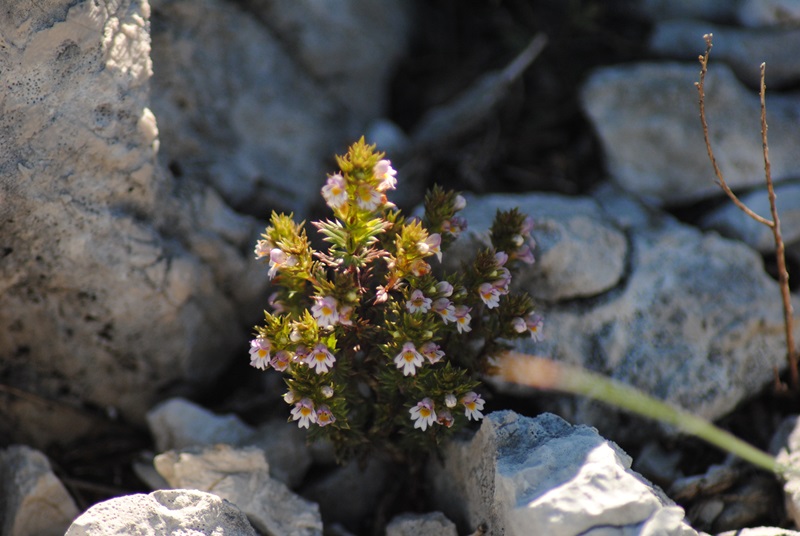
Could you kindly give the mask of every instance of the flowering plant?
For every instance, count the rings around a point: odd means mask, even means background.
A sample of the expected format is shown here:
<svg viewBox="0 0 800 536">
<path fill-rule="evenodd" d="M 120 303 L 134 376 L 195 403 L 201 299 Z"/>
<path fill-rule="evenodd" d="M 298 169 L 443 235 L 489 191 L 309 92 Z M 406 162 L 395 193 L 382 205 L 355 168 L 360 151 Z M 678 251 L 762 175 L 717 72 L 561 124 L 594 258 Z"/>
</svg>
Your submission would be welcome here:
<svg viewBox="0 0 800 536">
<path fill-rule="evenodd" d="M 290 419 L 309 431 L 312 438 L 325 437 L 332 441 L 340 460 L 376 447 L 400 456 L 434 446 L 470 421 L 482 419 L 485 400 L 478 393 L 478 376 L 492 368 L 492 355 L 509 347 L 508 339 L 525 336 L 540 339 L 543 319 L 534 313 L 532 299 L 525 293 L 510 293 L 511 269 L 518 263 L 533 263 L 530 219 L 516 210 L 498 212 L 490 233 L 492 247 L 477 253 L 473 262 L 454 274 L 444 274 L 437 264 L 467 223 L 456 214 L 467 204 L 461 195 L 435 187 L 426 196 L 424 218 L 405 218 L 385 194 L 396 187 L 396 170 L 362 138 L 336 159 L 341 170 L 329 176 L 321 192 L 334 218 L 312 223 L 328 244 L 327 252 L 312 249 L 303 223 L 295 223 L 290 215 L 273 213 L 270 224 L 255 247 L 255 256 L 269 261 L 268 275 L 279 289 L 269 299 L 272 310 L 255 330 L 250 351 L 251 365 L 260 369 L 274 368 L 284 374 L 288 388 L 283 400 L 292 406 Z"/>
</svg>

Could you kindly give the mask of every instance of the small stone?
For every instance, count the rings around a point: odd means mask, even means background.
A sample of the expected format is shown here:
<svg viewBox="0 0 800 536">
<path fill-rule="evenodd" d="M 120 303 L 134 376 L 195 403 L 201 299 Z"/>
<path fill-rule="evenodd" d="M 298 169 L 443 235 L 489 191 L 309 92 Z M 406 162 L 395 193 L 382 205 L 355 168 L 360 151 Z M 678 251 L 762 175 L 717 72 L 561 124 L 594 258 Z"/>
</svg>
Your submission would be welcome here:
<svg viewBox="0 0 800 536">
<path fill-rule="evenodd" d="M 268 534 L 284 534 L 296 536 L 314 536 L 322 534 L 322 524 L 318 506 L 292 493 L 285 484 L 269 476 L 267 461 L 262 450 L 254 447 L 234 448 L 223 444 L 212 447 L 200 447 L 170 451 L 156 456 L 154 463 L 156 468 L 172 487 L 197 489 L 210 492 L 234 504 L 242 510 L 260 532 Z"/>
<path fill-rule="evenodd" d="M 71 497 L 58 478 L 53 473 L 49 462 L 43 453 L 26 446 L 14 445 L 0 452 L 0 534 L 8 536 L 61 536 L 77 516 L 79 512 Z"/>
<path fill-rule="evenodd" d="M 426 514 L 402 514 L 394 517 L 386 527 L 386 536 L 459 536 L 455 524 L 451 521 L 441 512 L 431 512 Z"/>
<path fill-rule="evenodd" d="M 429 473 L 435 503 L 449 517 L 457 522 L 462 533 L 476 530 L 480 524 L 487 523 L 488 534 L 528 535 L 534 526 L 540 533 L 555 536 L 582 534 L 601 534 L 611 526 L 619 528 L 621 534 L 657 534 L 661 536 L 681 536 L 698 535 L 683 519 L 683 511 L 658 490 L 630 469 L 631 458 L 616 445 L 602 438 L 595 429 L 584 426 L 573 426 L 553 414 L 542 414 L 535 418 L 527 418 L 510 411 L 490 413 L 484 420 L 478 433 L 469 441 L 455 441 L 446 446 L 442 462 L 432 462 Z"/>
<path fill-rule="evenodd" d="M 150 494 L 136 494 L 119 497 L 96 504 L 76 519 L 66 532 L 66 536 L 161 536 L 167 534 L 180 534 L 186 536 L 257 536 L 255 531 L 244 514 L 231 503 L 213 494 L 191 489 L 157 490 Z"/>
</svg>

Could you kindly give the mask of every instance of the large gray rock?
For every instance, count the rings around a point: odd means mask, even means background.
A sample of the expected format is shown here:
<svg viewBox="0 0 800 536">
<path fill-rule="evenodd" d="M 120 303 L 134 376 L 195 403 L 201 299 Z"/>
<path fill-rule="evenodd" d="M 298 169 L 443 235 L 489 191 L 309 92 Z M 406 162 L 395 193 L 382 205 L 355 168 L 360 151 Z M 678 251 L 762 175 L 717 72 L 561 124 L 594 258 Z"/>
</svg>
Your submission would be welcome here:
<svg viewBox="0 0 800 536">
<path fill-rule="evenodd" d="M 624 189 L 658 204 L 674 206 L 721 194 L 705 149 L 698 113 L 697 93 L 694 84 L 698 79 L 699 65 L 695 63 L 642 63 L 600 69 L 590 76 L 581 92 L 582 104 L 601 140 L 611 178 Z M 759 102 L 757 93 L 745 88 L 724 64 L 712 62 L 706 81 L 706 107 L 713 149 L 726 181 L 733 189 L 762 185 L 764 180 L 763 159 L 761 144 Z M 797 177 L 800 172 L 800 156 L 794 144 L 800 137 L 800 124 L 795 119 L 800 113 L 800 98 L 770 93 L 768 102 L 770 155 L 773 179 L 777 181 Z M 704 50 L 701 37 L 692 58 Z"/>
<path fill-rule="evenodd" d="M 306 0 L 283 2 L 279 0 L 243 0 L 243 4 L 275 35 L 291 57 L 318 83 L 318 88 L 343 105 L 353 117 L 361 120 L 379 117 L 387 110 L 390 77 L 409 40 L 411 5 L 401 0 L 387 0 L 377 3 L 367 0 L 341 0 L 335 3 Z"/>
<path fill-rule="evenodd" d="M 226 444 L 232 446 L 254 446 L 262 449 L 268 456 L 270 476 L 292 487 L 299 486 L 312 461 L 312 456 L 303 431 L 296 426 L 287 425 L 286 420 L 281 418 L 268 421 L 254 428 L 244 423 L 235 414 L 217 415 L 187 400 L 180 398 L 174 398 L 163 402 L 152 409 L 147 415 L 148 426 L 153 437 L 157 451 L 178 450 L 194 446 L 209 446 L 217 444 Z"/>
<path fill-rule="evenodd" d="M 172 487 L 198 489 L 212 493 L 234 504 L 245 512 L 255 527 L 264 534 L 294 536 L 322 535 L 322 524 L 318 506 L 292 493 L 286 485 L 270 477 L 268 471 L 268 465 L 262 450 L 254 447 L 238 449 L 223 445 L 213 447 L 193 448 L 167 452 L 156 456 L 154 463 L 157 470 Z"/>
<path fill-rule="evenodd" d="M 231 503 L 213 494 L 196 490 L 183 489 L 179 490 L 159 490 L 148 495 L 137 494 L 118 497 L 96 504 L 76 519 L 66 532 L 66 536 L 128 536 L 134 534 L 138 536 L 161 536 L 167 534 L 179 534 L 187 536 L 257 536 L 255 531 L 243 513 Z"/>
<path fill-rule="evenodd" d="M 467 196 L 467 207 L 459 214 L 468 221 L 468 227 L 451 250 L 453 259 L 457 261 L 467 260 L 477 247 L 486 247 L 490 244 L 489 231 L 496 212 L 517 208 L 535 221 L 532 234 L 536 242 L 534 253 L 536 261 L 533 265 L 523 267 L 513 281 L 514 285 L 525 289 L 534 297 L 541 300 L 554 301 L 597 296 L 619 285 L 624 273 L 627 254 L 627 241 L 625 235 L 604 213 L 596 202 L 586 197 L 570 198 L 553 194 L 504 195 L 499 194 L 480 197 Z"/>
<path fill-rule="evenodd" d="M 340 154 L 360 133 L 367 123 L 383 112 L 387 79 L 394 60 L 404 48 L 408 27 L 398 1 L 374 4 L 358 0 L 332 4 L 316 2 L 250 2 L 249 12 L 231 2 L 216 0 L 155 0 L 153 30 L 153 109 L 161 124 L 162 149 L 161 160 L 175 172 L 208 181 L 234 208 L 263 218 L 274 208 L 304 214 L 317 197 L 334 153 Z"/>
<path fill-rule="evenodd" d="M 664 536 L 688 536 L 698 534 L 683 521 L 683 510 L 670 501 L 664 494 L 630 469 L 631 458 L 617 446 L 601 437 L 593 428 L 571 425 L 553 414 L 544 414 L 532 419 L 507 411 L 488 414 L 476 436 L 468 441 L 455 441 L 446 446 L 442 463 L 434 462 L 429 470 L 434 500 L 451 519 L 457 520 L 461 533 L 477 529 L 483 523 L 490 535 L 509 535 L 547 534 L 554 536 L 574 536 L 587 534 L 622 535 L 645 534 Z"/>
<path fill-rule="evenodd" d="M 146 0 L 103 3 L 53 0 L 10 3 L 0 23 L 0 34 L 6 45 L 0 48 L 4 84 L 0 90 L 0 184 L 3 246 L 0 268 L 0 365 L 5 381 L 33 396 L 5 397 L 0 402 L 0 435 L 35 444 L 69 440 L 89 429 L 64 408 L 84 404 L 119 409 L 124 416 L 140 423 L 161 390 L 180 381 L 189 392 L 206 387 L 226 364 L 231 349 L 245 338 L 241 314 L 260 296 L 266 282 L 250 255 L 256 221 L 234 214 L 213 192 L 172 182 L 157 166 L 158 131 L 153 113 L 148 108 L 150 74 L 149 6 Z M 49 405 L 46 400 L 57 398 L 59 405 Z"/>
<path fill-rule="evenodd" d="M 634 217 L 627 232 L 630 238 L 629 272 L 615 290 L 589 302 L 556 304 L 541 308 L 546 324 L 545 341 L 537 343 L 525 341 L 520 346 L 523 350 L 585 367 L 639 388 L 652 395 L 710 420 L 723 416 L 743 400 L 756 394 L 773 378 L 773 369 L 785 367 L 785 346 L 780 292 L 777 283 L 766 274 L 759 254 L 739 242 L 724 239 L 713 233 L 705 234 L 665 216 L 652 215 L 649 220 L 641 215 Z M 574 407 L 569 402 L 563 409 L 576 420 L 601 426 L 614 413 L 580 398 Z M 610 189 L 595 196 L 611 217 L 618 214 L 622 195 Z"/>
<path fill-rule="evenodd" d="M 761 253 L 775 253 L 775 244 L 772 229 L 753 220 L 730 201 L 704 215 L 700 222 L 703 228 L 716 230 L 725 236 L 740 240 Z M 781 234 L 785 244 L 791 244 L 800 240 L 800 184 L 782 184 L 775 188 L 776 200 L 781 226 Z M 740 196 L 740 200 L 759 215 L 771 220 L 769 201 L 766 189 L 762 188 Z"/>
<path fill-rule="evenodd" d="M 14 445 L 0 452 L 0 524 L 0 534 L 7 536 L 61 536 L 79 514 L 77 507 L 64 486 L 53 473 L 48 460 L 41 452 L 22 445 Z"/>
<path fill-rule="evenodd" d="M 794 52 L 800 45 L 800 29 L 794 28 L 751 29 L 717 25 L 698 21 L 677 20 L 662 22 L 656 25 L 649 41 L 649 49 L 656 54 L 679 60 L 692 59 L 704 52 L 705 46 L 702 36 L 708 33 L 713 33 L 713 47 L 711 55 L 710 70 L 714 71 L 721 62 L 731 67 L 738 77 L 750 87 L 757 89 L 760 83 L 760 64 L 766 62 L 766 82 L 769 89 L 791 86 L 800 79 L 800 61 Z M 774 94 L 770 90 L 767 104 L 771 107 L 771 101 Z"/>
</svg>

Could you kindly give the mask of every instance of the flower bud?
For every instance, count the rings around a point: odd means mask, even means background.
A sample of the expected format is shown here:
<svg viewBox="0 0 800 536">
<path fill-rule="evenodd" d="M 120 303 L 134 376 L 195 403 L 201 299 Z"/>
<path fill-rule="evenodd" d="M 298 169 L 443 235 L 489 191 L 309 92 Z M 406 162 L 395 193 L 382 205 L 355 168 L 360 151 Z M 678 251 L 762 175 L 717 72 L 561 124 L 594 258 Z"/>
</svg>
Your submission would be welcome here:
<svg viewBox="0 0 800 536">
<path fill-rule="evenodd" d="M 454 211 L 458 211 L 463 210 L 466 206 L 466 199 L 461 195 L 459 194 L 455 196 L 453 203 L 453 207 Z"/>
<path fill-rule="evenodd" d="M 450 393 L 446 395 L 445 396 L 445 404 L 448 408 L 452 408 L 456 406 L 457 402 L 457 400 L 454 394 Z"/>
<path fill-rule="evenodd" d="M 334 394 L 334 391 L 332 387 L 328 385 L 326 385 L 321 388 L 321 393 L 323 397 L 327 399 L 331 398 Z"/>
</svg>

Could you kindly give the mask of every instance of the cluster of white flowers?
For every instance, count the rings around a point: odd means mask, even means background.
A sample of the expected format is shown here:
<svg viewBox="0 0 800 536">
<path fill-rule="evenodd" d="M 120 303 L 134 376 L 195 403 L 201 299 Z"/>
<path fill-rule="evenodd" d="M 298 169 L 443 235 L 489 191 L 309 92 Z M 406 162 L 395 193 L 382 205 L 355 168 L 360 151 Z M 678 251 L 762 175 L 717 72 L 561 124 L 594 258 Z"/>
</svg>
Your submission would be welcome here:
<svg viewBox="0 0 800 536">
<path fill-rule="evenodd" d="M 414 428 L 418 428 L 424 431 L 430 426 L 437 424 L 443 425 L 449 428 L 453 424 L 454 420 L 452 415 L 449 410 L 454 408 L 458 405 L 455 395 L 449 394 L 445 396 L 445 405 L 447 409 L 442 409 L 437 413 L 434 402 L 431 398 L 425 397 L 413 407 L 409 409 L 410 416 L 414 424 Z M 464 408 L 464 413 L 468 420 L 479 420 L 483 418 L 482 412 L 485 402 L 480 395 L 474 392 L 469 392 L 462 397 L 460 401 Z"/>
</svg>

